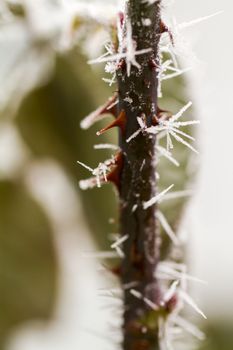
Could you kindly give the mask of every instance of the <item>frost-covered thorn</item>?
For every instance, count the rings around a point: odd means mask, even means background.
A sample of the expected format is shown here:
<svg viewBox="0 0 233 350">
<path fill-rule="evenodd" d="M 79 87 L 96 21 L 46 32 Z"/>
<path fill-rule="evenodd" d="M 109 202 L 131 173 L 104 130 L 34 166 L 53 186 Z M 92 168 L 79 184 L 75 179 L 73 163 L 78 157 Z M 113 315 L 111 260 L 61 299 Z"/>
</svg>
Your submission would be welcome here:
<svg viewBox="0 0 233 350">
<path fill-rule="evenodd" d="M 159 67 L 158 63 L 153 59 L 150 59 L 148 64 L 151 69 L 158 69 Z"/>
<path fill-rule="evenodd" d="M 126 118 L 126 114 L 124 110 L 122 110 L 118 116 L 116 120 L 114 120 L 111 124 L 97 132 L 97 136 L 99 136 L 109 130 L 115 127 L 119 127 L 123 133 L 125 132 Z"/>
<path fill-rule="evenodd" d="M 86 130 L 87 129 L 93 125 L 95 123 L 104 118 L 109 114 L 116 116 L 116 110 L 115 106 L 117 102 L 117 100 L 118 94 L 116 93 L 110 98 L 109 98 L 107 102 L 101 106 L 96 110 L 87 116 L 82 120 L 80 124 L 81 128 Z"/>
<path fill-rule="evenodd" d="M 119 180 L 117 180 L 117 175 L 120 170 L 121 166 L 121 152 L 119 152 L 114 158 L 112 155 L 112 158 L 107 160 L 102 163 L 99 163 L 98 167 L 94 169 L 81 162 L 78 161 L 78 163 L 92 173 L 93 177 L 89 179 L 85 180 L 80 180 L 79 185 L 82 190 L 85 190 L 96 187 L 101 187 L 101 184 L 109 182 L 114 182 L 118 187 L 119 185 Z"/>
<path fill-rule="evenodd" d="M 120 192 L 121 181 L 120 180 L 123 163 L 123 156 L 122 152 L 118 152 L 118 153 L 115 157 L 115 165 L 112 170 L 108 173 L 107 177 L 107 181 L 113 183 Z"/>
</svg>

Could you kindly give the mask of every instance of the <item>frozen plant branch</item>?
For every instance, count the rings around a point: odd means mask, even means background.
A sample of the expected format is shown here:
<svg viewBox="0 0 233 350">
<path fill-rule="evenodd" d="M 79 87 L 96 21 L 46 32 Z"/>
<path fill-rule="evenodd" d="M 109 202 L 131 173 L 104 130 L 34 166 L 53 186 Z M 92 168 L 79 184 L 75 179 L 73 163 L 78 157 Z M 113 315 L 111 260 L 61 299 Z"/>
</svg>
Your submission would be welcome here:
<svg viewBox="0 0 233 350">
<path fill-rule="evenodd" d="M 182 128 L 195 125 L 200 121 L 181 119 L 192 106 L 190 101 L 175 114 L 159 109 L 158 99 L 161 95 L 161 87 L 162 81 L 174 78 L 188 71 L 190 68 L 183 69 L 179 68 L 175 53 L 173 35 L 170 30 L 161 20 L 161 0 L 127 0 L 125 12 L 118 15 L 116 39 L 105 45 L 105 53 L 96 59 L 89 61 L 90 64 L 105 63 L 105 72 L 112 74 L 112 79 L 103 78 L 111 85 L 116 81 L 117 87 L 115 95 L 102 106 L 83 120 L 81 125 L 85 130 L 109 112 L 116 118 L 108 126 L 97 132 L 98 137 L 113 127 L 119 127 L 119 141 L 118 156 L 109 161 L 101 163 L 95 170 L 81 163 L 94 177 L 79 184 L 85 189 L 111 181 L 117 186 L 120 204 L 119 235 L 111 246 L 112 253 L 102 252 L 103 257 L 119 257 L 119 265 L 111 271 L 118 276 L 122 284 L 123 312 L 123 350 L 171 350 L 175 333 L 183 328 L 202 339 L 202 333 L 179 316 L 176 318 L 185 303 L 190 305 L 199 315 L 205 316 L 187 292 L 187 281 L 200 281 L 187 273 L 186 266 L 167 261 L 161 261 L 162 240 L 167 238 L 172 248 L 180 251 L 183 242 L 160 209 L 160 204 L 164 201 L 191 196 L 191 191 L 172 192 L 173 184 L 161 191 L 157 191 L 159 179 L 165 174 L 158 174 L 157 164 L 160 158 L 164 157 L 175 166 L 179 168 L 180 164 L 173 156 L 174 140 L 196 153 L 196 149 L 190 143 L 196 140 Z M 99 143 L 94 149 L 115 149 L 115 145 Z M 167 33 L 170 40 L 169 44 L 163 42 L 162 33 Z M 165 137 L 166 147 L 158 143 Z M 169 58 L 164 59 L 163 54 L 168 54 Z M 160 235 L 160 228 L 164 234 Z M 113 290 L 107 293 L 113 294 Z"/>
</svg>

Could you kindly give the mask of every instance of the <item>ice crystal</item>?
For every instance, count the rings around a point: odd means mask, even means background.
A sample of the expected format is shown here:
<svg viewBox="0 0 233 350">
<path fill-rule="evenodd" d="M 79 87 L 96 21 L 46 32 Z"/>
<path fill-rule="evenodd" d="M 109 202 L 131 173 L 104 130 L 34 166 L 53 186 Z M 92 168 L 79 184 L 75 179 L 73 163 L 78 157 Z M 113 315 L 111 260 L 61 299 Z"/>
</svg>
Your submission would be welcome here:
<svg viewBox="0 0 233 350">
<path fill-rule="evenodd" d="M 129 238 L 129 235 L 124 235 L 124 236 L 117 239 L 111 246 L 111 248 L 116 250 L 117 254 L 122 258 L 124 258 L 124 254 L 121 248 L 122 244 Z"/>
<path fill-rule="evenodd" d="M 100 188 L 102 183 L 108 181 L 107 178 L 107 173 L 111 171 L 111 167 L 115 164 L 115 160 L 113 156 L 111 158 L 102 163 L 99 163 L 98 167 L 94 169 L 79 161 L 77 163 L 86 169 L 90 172 L 91 172 L 94 177 L 94 178 L 89 179 L 85 180 L 81 180 L 79 183 L 81 189 L 84 190 L 95 187 L 96 186 Z"/>
<path fill-rule="evenodd" d="M 178 129 L 183 126 L 199 124 L 201 122 L 196 120 L 186 121 L 182 122 L 178 121 L 187 110 L 191 107 L 192 103 L 193 102 L 189 102 L 176 114 L 167 120 L 165 118 L 165 120 L 161 118 L 158 125 L 147 128 L 146 130 L 148 133 L 157 134 L 165 131 L 165 135 L 167 139 L 167 151 L 174 148 L 171 136 L 177 141 L 181 143 L 193 151 L 193 152 L 198 153 L 198 151 L 189 143 L 180 136 L 181 135 L 189 139 L 194 140 L 194 138 L 186 133 Z"/>
<path fill-rule="evenodd" d="M 99 150 L 109 149 L 114 150 L 119 150 L 119 146 L 113 144 L 109 144 L 105 143 L 106 144 L 98 144 L 94 145 L 94 149 Z"/>
<path fill-rule="evenodd" d="M 146 125 L 145 121 L 143 117 L 145 116 L 143 114 L 142 117 L 137 117 L 137 121 L 140 127 L 140 128 L 133 133 L 126 141 L 128 143 L 130 142 L 146 129 L 147 126 Z"/>
<path fill-rule="evenodd" d="M 173 157 L 171 152 L 170 152 L 166 149 L 163 147 L 159 145 L 156 145 L 156 148 L 160 154 L 160 156 L 163 156 L 167 159 L 173 164 L 178 167 L 180 166 L 179 162 Z"/>
<path fill-rule="evenodd" d="M 162 197 L 169 191 L 174 187 L 174 184 L 173 184 L 166 189 L 149 200 L 150 201 L 143 202 L 143 209 L 145 210 L 147 209 L 161 200 Z"/>
<path fill-rule="evenodd" d="M 136 60 L 136 56 L 145 54 L 151 51 L 153 49 L 149 48 L 140 50 L 136 50 L 137 45 L 132 36 L 132 27 L 131 23 L 129 19 L 127 19 L 126 26 L 126 34 L 121 46 L 119 48 L 119 52 L 114 53 L 114 49 L 110 46 L 106 47 L 106 53 L 98 58 L 93 60 L 89 60 L 89 64 L 103 63 L 106 62 L 108 67 L 110 65 L 111 69 L 107 68 L 108 71 L 115 75 L 118 66 L 121 59 L 125 59 L 127 68 L 127 75 L 130 76 L 131 71 L 131 67 L 134 66 L 139 69 L 141 68 L 140 64 Z"/>
</svg>

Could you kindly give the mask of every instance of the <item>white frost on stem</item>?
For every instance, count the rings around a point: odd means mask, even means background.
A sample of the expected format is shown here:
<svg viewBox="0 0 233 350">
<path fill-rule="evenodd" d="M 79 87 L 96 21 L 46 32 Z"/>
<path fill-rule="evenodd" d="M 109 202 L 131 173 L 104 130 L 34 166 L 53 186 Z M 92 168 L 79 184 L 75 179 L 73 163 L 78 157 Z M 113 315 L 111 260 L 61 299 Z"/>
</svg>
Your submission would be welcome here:
<svg viewBox="0 0 233 350">
<path fill-rule="evenodd" d="M 111 73 L 114 74 L 118 66 L 121 59 L 125 59 L 127 68 L 127 75 L 130 76 L 131 71 L 131 67 L 134 66 L 139 69 L 141 68 L 140 64 L 136 61 L 136 56 L 151 52 L 152 48 L 143 49 L 137 51 L 136 48 L 136 43 L 132 37 L 132 27 L 131 23 L 129 19 L 127 19 L 126 26 L 126 35 L 123 41 L 122 42 L 122 46 L 120 46 L 119 51 L 118 53 L 114 54 L 115 53 L 108 48 L 107 53 L 96 59 L 92 60 L 91 60 L 87 63 L 91 64 L 102 63 L 106 62 L 109 67 L 110 62 L 114 62 L 114 65 L 111 65 Z"/>
</svg>

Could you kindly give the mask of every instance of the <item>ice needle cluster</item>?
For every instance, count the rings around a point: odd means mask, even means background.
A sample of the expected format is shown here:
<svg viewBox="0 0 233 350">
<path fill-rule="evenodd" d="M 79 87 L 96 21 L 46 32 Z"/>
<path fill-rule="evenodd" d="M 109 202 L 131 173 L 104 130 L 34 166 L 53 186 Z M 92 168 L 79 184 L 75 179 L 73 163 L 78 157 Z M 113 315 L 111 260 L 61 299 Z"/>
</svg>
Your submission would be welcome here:
<svg viewBox="0 0 233 350">
<path fill-rule="evenodd" d="M 113 158 L 104 161 L 103 163 L 99 163 L 99 165 L 95 168 L 94 169 L 83 163 L 79 161 L 78 162 L 79 166 L 80 165 L 92 173 L 93 177 L 89 179 L 85 180 L 81 180 L 79 183 L 80 187 L 83 190 L 87 190 L 85 189 L 96 187 L 96 186 L 100 188 L 102 183 L 107 183 L 108 181 L 107 175 L 111 170 L 112 168 L 116 163 L 114 156 L 111 157 Z M 109 145 L 105 146 L 101 145 L 103 149 L 104 148 L 114 148 L 114 145 Z"/>
</svg>

